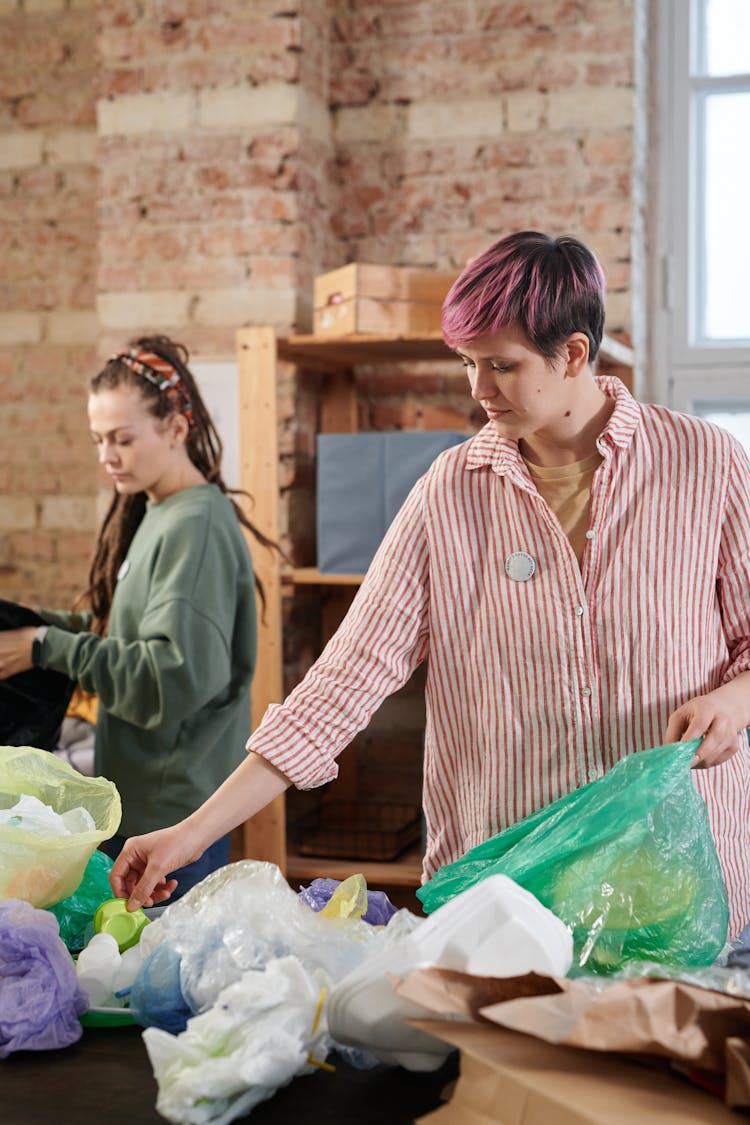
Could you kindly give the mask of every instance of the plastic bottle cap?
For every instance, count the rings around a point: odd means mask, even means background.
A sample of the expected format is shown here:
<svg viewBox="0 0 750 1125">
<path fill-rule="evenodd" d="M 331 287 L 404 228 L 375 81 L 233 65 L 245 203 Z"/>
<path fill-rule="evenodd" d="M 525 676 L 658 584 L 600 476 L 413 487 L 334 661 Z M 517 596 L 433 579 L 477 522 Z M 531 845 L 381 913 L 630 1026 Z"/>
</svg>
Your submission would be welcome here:
<svg viewBox="0 0 750 1125">
<path fill-rule="evenodd" d="M 141 908 L 133 912 L 127 911 L 126 905 L 127 899 L 111 899 L 102 903 L 97 910 L 93 918 L 95 932 L 108 934 L 115 938 L 121 953 L 139 942 L 142 929 L 148 924 L 149 920 Z"/>
</svg>

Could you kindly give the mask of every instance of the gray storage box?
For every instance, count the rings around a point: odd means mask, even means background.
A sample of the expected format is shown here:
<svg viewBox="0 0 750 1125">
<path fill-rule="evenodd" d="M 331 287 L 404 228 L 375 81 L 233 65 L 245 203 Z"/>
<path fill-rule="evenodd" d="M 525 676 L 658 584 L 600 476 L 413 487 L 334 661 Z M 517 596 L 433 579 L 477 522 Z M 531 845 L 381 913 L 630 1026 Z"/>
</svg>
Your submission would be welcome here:
<svg viewBox="0 0 750 1125">
<path fill-rule="evenodd" d="M 341 574 L 360 574 L 366 571 L 386 531 L 414 484 L 441 452 L 464 441 L 467 435 L 449 431 L 431 431 L 409 432 L 397 431 L 342 434 L 319 434 L 317 440 L 317 544 L 318 568 L 322 573 Z"/>
</svg>

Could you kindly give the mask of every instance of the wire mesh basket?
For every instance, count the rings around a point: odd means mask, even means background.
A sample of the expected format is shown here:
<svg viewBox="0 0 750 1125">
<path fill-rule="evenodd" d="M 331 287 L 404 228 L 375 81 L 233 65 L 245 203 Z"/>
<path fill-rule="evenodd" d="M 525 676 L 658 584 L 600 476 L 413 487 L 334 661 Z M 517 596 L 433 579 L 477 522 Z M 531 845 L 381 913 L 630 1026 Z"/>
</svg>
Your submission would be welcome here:
<svg viewBox="0 0 750 1125">
<path fill-rule="evenodd" d="M 292 837 L 296 850 L 302 855 L 382 861 L 392 860 L 421 839 L 421 808 L 411 804 L 378 802 L 366 804 L 355 800 L 333 800 L 300 817 L 292 826 Z"/>
</svg>

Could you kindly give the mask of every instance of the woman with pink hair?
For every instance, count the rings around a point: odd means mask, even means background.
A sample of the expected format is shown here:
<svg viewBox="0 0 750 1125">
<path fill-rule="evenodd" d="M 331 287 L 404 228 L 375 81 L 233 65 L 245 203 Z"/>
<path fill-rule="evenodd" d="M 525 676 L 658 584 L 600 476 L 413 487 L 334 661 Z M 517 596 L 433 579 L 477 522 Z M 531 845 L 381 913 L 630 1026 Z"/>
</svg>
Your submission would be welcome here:
<svg viewBox="0 0 750 1125">
<path fill-rule="evenodd" d="M 271 706 L 247 745 L 248 757 L 198 811 L 174 827 L 128 841 L 112 871 L 115 893 L 130 896 L 131 907 L 168 897 L 163 874 L 198 855 L 217 836 L 258 811 L 290 784 L 309 789 L 334 779 L 337 757 L 385 698 L 404 684 L 418 664 L 428 659 L 423 803 L 427 830 L 424 878 L 512 823 L 600 776 L 625 755 L 660 744 L 701 738 L 693 777 L 706 803 L 724 874 L 735 936 L 750 915 L 750 757 L 745 729 L 750 723 L 750 462 L 732 436 L 703 420 L 637 402 L 619 379 L 597 377 L 594 366 L 603 333 L 605 283 L 594 254 L 577 239 L 526 231 L 500 239 L 463 270 L 442 308 L 444 337 L 466 370 L 471 393 L 488 418 L 475 437 L 441 454 L 414 487 L 388 531 L 346 618 L 308 674 L 282 704 Z"/>
</svg>

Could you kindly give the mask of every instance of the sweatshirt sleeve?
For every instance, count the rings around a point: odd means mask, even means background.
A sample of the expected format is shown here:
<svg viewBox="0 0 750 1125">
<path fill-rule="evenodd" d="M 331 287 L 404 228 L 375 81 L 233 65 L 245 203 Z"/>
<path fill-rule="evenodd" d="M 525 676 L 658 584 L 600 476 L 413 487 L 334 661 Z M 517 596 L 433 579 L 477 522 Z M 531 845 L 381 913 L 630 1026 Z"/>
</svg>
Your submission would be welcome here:
<svg viewBox="0 0 750 1125">
<path fill-rule="evenodd" d="M 98 694 L 101 706 L 113 715 L 144 729 L 152 729 L 198 711 L 227 685 L 231 677 L 230 656 L 227 644 L 218 627 L 187 600 L 174 600 L 162 604 L 144 618 L 138 639 L 129 641 L 87 633 L 71 633 L 52 625 L 48 631 L 42 647 L 42 666 L 67 673 L 85 691 Z"/>
<path fill-rule="evenodd" d="M 75 633 L 91 630 L 92 615 L 89 611 L 77 612 L 69 612 L 40 608 L 38 612 L 46 624 Z"/>
<path fill-rule="evenodd" d="M 109 714 L 147 730 L 193 715 L 231 685 L 233 672 L 231 647 L 237 603 L 238 559 L 226 527 L 207 514 L 203 519 L 191 517 L 187 524 L 170 525 L 154 540 L 154 548 L 127 580 L 130 585 L 116 591 L 111 621 L 115 620 L 115 603 L 119 601 L 117 618 L 122 624 L 103 638 L 89 632 L 71 633 L 53 624 L 46 633 L 41 652 L 41 666 L 67 673 L 85 691 L 97 693 L 101 705 Z"/>
</svg>

